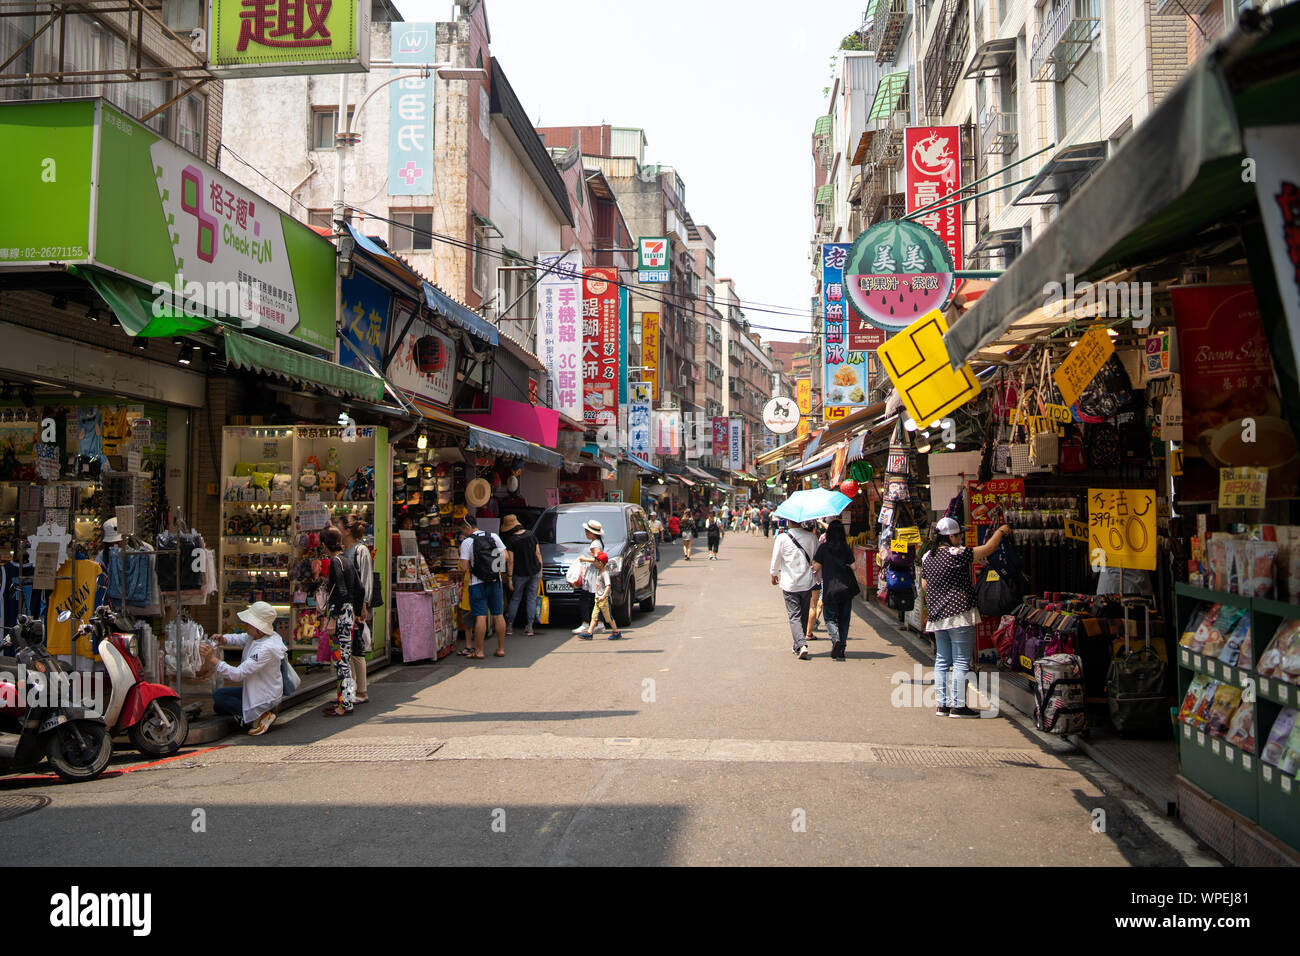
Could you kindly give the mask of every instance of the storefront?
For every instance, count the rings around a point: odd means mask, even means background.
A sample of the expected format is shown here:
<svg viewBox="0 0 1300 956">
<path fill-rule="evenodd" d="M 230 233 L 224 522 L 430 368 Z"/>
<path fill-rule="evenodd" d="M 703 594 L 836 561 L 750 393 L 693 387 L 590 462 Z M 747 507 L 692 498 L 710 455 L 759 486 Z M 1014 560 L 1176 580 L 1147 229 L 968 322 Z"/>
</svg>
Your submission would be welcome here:
<svg viewBox="0 0 1300 956">
<path fill-rule="evenodd" d="M 977 452 L 976 475 L 936 466 L 944 456 L 931 449 L 928 475 L 949 481 L 976 536 L 1007 520 L 1027 579 L 1024 598 L 1003 617 L 991 652 L 1001 662 L 1005 701 L 1044 652 L 1064 651 L 1081 660 L 1089 736 L 1071 738 L 1161 807 L 1176 806 L 1184 824 L 1233 863 L 1260 864 L 1300 860 L 1300 733 L 1294 734 L 1300 677 L 1285 666 L 1300 627 L 1300 596 L 1292 541 L 1300 524 L 1299 392 L 1296 374 L 1297 287 L 1294 242 L 1300 137 L 1295 126 L 1269 127 L 1297 100 L 1294 52 L 1300 42 L 1300 13 L 1294 5 L 1264 16 L 1265 31 L 1234 34 L 1196 66 L 1078 192 L 1038 239 L 952 326 L 945 339 L 951 361 L 1000 368 L 973 409 L 977 434 L 955 436 L 956 453 Z M 1177 156 L 1178 164 L 1151 164 L 1152 155 Z"/>
</svg>

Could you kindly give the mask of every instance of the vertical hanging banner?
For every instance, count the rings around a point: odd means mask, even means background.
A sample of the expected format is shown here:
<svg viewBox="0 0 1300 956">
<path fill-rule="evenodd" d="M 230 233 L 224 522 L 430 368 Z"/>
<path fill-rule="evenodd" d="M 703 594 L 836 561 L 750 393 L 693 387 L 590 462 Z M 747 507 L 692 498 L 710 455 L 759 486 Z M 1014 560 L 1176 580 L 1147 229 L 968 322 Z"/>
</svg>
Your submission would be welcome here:
<svg viewBox="0 0 1300 956">
<path fill-rule="evenodd" d="M 734 471 L 742 470 L 744 466 L 743 443 L 743 430 L 744 420 L 740 418 L 731 418 L 730 423 L 730 469 Z"/>
<path fill-rule="evenodd" d="M 717 460 L 730 460 L 729 443 L 729 436 L 730 432 L 729 421 L 725 416 L 712 417 L 713 453 Z"/>
<path fill-rule="evenodd" d="M 654 402 L 658 394 L 659 336 L 659 314 L 648 312 L 642 315 L 641 368 L 641 380 L 650 384 L 650 401 Z"/>
<path fill-rule="evenodd" d="M 851 247 L 850 243 L 826 243 L 821 246 L 823 334 L 823 366 L 826 378 L 823 390 L 823 419 L 829 421 L 846 415 L 851 407 L 866 404 L 866 350 L 873 349 L 884 341 L 885 334 L 874 328 L 858 329 L 861 319 L 851 316 L 845 286 L 845 270 Z M 811 405 L 804 409 L 803 400 L 804 382 L 800 381 L 800 411 L 806 420 L 811 411 Z"/>
<path fill-rule="evenodd" d="M 676 456 L 680 450 L 681 417 L 679 411 L 659 411 L 654 413 L 654 417 L 656 425 L 656 453 L 661 455 Z"/>
<path fill-rule="evenodd" d="M 906 212 L 910 214 L 961 188 L 961 162 L 959 126 L 924 126 L 905 128 L 904 155 L 906 159 L 906 181 L 905 190 Z M 948 248 L 955 269 L 961 270 L 963 258 L 962 203 L 924 214 L 917 221 L 939 235 Z"/>
<path fill-rule="evenodd" d="M 549 407 L 577 420 L 583 420 L 580 311 L 582 265 L 580 252 L 540 253 L 537 258 L 542 269 L 549 270 L 538 283 L 538 339 L 542 349 L 541 360 L 548 370 L 547 403 Z"/>
<path fill-rule="evenodd" d="M 810 379 L 800 379 L 797 383 L 797 399 L 800 415 L 800 419 L 796 436 L 801 437 L 809 432 L 811 427 L 811 411 L 812 407 L 811 396 L 811 388 L 812 384 Z"/>
<path fill-rule="evenodd" d="M 390 87 L 388 189 L 389 195 L 428 196 L 433 194 L 435 76 L 409 76 L 392 83 Z M 393 22 L 390 55 L 393 63 L 431 63 L 434 59 L 436 24 Z M 397 75 L 402 71 L 396 68 L 391 75 Z"/>
<path fill-rule="evenodd" d="M 616 442 L 617 431 L 619 348 L 619 290 L 616 270 L 611 268 L 585 269 L 582 332 L 583 419 L 586 428 L 604 429 L 611 442 Z"/>
<path fill-rule="evenodd" d="M 648 383 L 631 383 L 629 390 L 630 399 L 628 407 L 628 452 L 646 459 L 652 453 L 651 432 L 651 391 Z"/>
</svg>

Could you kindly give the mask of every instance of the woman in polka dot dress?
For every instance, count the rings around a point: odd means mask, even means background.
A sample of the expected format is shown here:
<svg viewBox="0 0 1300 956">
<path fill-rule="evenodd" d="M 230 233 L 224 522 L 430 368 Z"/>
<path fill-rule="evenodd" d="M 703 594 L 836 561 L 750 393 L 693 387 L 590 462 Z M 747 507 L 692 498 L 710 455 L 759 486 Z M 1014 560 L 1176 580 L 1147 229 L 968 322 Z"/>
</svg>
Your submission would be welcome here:
<svg viewBox="0 0 1300 956">
<path fill-rule="evenodd" d="M 972 548 L 963 545 L 961 525 L 954 519 L 946 516 L 937 523 L 935 531 L 939 541 L 922 559 L 921 587 L 926 597 L 927 619 L 926 630 L 934 633 L 936 646 L 934 678 L 937 698 L 937 715 L 957 718 L 978 717 L 979 712 L 966 706 L 966 681 L 975 647 L 975 634 L 980 615 L 976 605 L 972 566 L 975 561 L 982 561 L 994 552 L 1011 529 L 1004 523 L 980 546 Z"/>
</svg>

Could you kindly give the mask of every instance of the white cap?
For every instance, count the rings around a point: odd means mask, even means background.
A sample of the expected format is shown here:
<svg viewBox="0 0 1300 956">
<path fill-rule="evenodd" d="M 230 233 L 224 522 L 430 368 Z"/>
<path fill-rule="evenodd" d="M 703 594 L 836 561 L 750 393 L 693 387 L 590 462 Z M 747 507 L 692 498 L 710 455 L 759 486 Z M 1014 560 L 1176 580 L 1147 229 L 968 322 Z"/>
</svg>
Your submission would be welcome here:
<svg viewBox="0 0 1300 956">
<path fill-rule="evenodd" d="M 936 532 L 941 535 L 950 535 L 960 533 L 962 529 L 960 524 L 953 517 L 944 517 L 938 521 L 935 527 Z"/>
</svg>

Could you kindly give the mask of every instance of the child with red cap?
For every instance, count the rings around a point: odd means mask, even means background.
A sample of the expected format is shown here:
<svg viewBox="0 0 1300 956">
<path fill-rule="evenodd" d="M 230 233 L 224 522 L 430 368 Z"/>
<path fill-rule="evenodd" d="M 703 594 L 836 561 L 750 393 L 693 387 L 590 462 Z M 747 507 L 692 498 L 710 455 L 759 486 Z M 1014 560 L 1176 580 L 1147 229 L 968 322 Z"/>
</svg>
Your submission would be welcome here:
<svg viewBox="0 0 1300 956">
<path fill-rule="evenodd" d="M 590 622 L 585 628 L 577 633 L 578 637 L 584 640 L 592 639 L 595 628 L 602 613 L 610 629 L 609 640 L 621 640 L 622 634 L 617 628 L 610 611 L 611 582 L 607 567 L 609 559 L 607 552 L 601 551 L 594 555 L 591 562 L 595 573 L 595 601 Z"/>
</svg>

